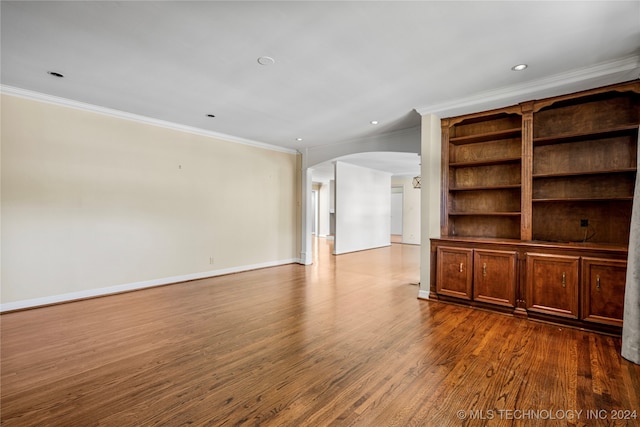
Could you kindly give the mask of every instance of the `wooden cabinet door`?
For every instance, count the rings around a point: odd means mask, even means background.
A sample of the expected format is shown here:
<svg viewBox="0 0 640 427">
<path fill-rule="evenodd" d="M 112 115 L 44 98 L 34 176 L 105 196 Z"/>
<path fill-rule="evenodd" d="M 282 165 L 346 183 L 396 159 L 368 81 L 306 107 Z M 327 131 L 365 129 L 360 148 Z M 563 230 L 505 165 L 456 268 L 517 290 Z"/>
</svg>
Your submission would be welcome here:
<svg viewBox="0 0 640 427">
<path fill-rule="evenodd" d="M 510 307 L 515 307 L 516 271 L 516 262 L 517 256 L 516 252 L 508 251 L 474 250 L 474 259 L 473 300 Z"/>
<path fill-rule="evenodd" d="M 577 319 L 579 315 L 578 310 L 578 275 L 579 257 L 544 254 L 527 253 L 526 258 L 526 308 L 530 311 Z"/>
<path fill-rule="evenodd" d="M 473 249 L 457 248 L 441 246 L 437 248 L 437 266 L 436 279 L 437 293 L 443 295 L 469 300 L 472 298 L 473 260 Z"/>
<path fill-rule="evenodd" d="M 609 325 L 622 326 L 623 311 L 627 264 L 625 260 L 613 260 L 594 258 L 582 258 L 582 290 L 583 294 L 582 317 L 585 321 L 595 322 Z"/>
</svg>

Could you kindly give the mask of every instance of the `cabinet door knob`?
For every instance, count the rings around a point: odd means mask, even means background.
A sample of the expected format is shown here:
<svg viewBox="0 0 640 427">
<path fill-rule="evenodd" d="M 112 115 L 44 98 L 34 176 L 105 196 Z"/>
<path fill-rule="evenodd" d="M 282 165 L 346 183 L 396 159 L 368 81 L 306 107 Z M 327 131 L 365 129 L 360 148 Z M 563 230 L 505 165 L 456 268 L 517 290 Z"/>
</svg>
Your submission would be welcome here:
<svg viewBox="0 0 640 427">
<path fill-rule="evenodd" d="M 483 263 L 483 267 L 482 274 L 484 276 L 486 276 L 487 272 L 487 267 L 486 263 Z"/>
<path fill-rule="evenodd" d="M 459 268 L 459 272 L 463 272 L 463 263 L 460 263 Z"/>
<path fill-rule="evenodd" d="M 600 288 L 600 276 L 598 275 L 596 275 L 596 288 L 599 292 Z"/>
</svg>

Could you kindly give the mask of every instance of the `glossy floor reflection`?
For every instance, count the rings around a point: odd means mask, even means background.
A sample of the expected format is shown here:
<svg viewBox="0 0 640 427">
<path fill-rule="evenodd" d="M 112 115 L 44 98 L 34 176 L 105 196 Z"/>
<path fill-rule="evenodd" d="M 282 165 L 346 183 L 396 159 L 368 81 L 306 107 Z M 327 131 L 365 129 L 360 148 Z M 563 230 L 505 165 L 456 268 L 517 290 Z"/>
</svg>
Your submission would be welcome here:
<svg viewBox="0 0 640 427">
<path fill-rule="evenodd" d="M 4 315 L 2 320 L 2 426 L 83 425 L 129 426 L 234 425 L 292 426 L 359 425 L 369 426 L 538 425 L 610 425 L 610 420 L 526 420 L 514 418 L 514 410 L 613 410 L 638 409 L 640 400 L 640 367 L 619 358 L 619 339 L 437 302 L 417 300 L 420 247 L 397 244 L 388 247 L 337 256 L 331 255 L 331 242 L 321 238 L 314 242 L 314 265 L 287 265 Z M 636 421 L 622 420 L 615 425 L 637 425 Z"/>
</svg>

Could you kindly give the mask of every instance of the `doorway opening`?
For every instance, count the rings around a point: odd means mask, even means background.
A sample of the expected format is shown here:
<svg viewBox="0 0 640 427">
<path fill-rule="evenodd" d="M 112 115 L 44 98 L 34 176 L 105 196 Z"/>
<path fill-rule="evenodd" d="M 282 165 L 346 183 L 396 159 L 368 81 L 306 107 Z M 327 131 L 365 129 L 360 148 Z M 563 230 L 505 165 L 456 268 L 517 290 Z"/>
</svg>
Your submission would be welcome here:
<svg viewBox="0 0 640 427">
<path fill-rule="evenodd" d="M 393 186 L 391 189 L 390 223 L 391 243 L 403 243 L 403 213 L 404 191 L 403 186 Z"/>
<path fill-rule="evenodd" d="M 318 190 L 312 190 L 311 195 L 311 202 L 312 218 L 311 231 L 313 236 L 317 236 L 318 232 Z"/>
</svg>

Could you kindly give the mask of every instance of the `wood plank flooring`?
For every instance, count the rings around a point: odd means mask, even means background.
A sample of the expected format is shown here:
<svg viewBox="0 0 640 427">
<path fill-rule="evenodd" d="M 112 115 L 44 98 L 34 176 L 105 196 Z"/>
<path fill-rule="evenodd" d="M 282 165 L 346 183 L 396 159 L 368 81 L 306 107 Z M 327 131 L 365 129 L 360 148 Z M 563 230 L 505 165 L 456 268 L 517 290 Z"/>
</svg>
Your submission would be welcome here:
<svg viewBox="0 0 640 427">
<path fill-rule="evenodd" d="M 619 357 L 621 339 L 433 301 L 417 300 L 420 247 L 395 244 L 391 247 L 337 256 L 330 255 L 330 242 L 318 238 L 315 249 L 318 256 L 313 266 L 289 265 L 8 314 L 1 315 L 1 425 L 6 426 L 352 426 L 640 426 L 640 367 Z"/>
</svg>

